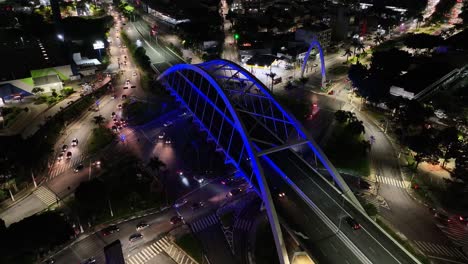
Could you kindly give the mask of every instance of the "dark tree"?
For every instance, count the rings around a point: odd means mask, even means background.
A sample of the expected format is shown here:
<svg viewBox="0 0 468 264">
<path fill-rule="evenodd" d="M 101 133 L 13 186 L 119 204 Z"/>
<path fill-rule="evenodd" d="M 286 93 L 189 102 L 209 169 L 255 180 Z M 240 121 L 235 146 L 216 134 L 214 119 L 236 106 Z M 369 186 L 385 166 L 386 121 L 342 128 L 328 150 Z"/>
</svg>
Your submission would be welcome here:
<svg viewBox="0 0 468 264">
<path fill-rule="evenodd" d="M 74 233 L 71 227 L 59 213 L 55 212 L 46 212 L 46 213 L 31 216 L 9 226 L 2 234 L 2 238 L 0 241 L 0 263 L 34 263 L 35 258 L 45 253 L 66 242 L 72 237 Z"/>
<path fill-rule="evenodd" d="M 372 54 L 371 65 L 370 72 L 379 72 L 380 75 L 386 78 L 390 81 L 401 74 L 401 72 L 407 70 L 410 64 L 411 60 L 411 55 L 407 52 L 394 48 L 387 51 L 378 51 Z"/>
<path fill-rule="evenodd" d="M 90 181 L 83 182 L 79 185 L 75 191 L 75 199 L 78 205 L 78 209 L 80 213 L 80 215 L 88 219 L 93 218 L 102 213 L 102 212 L 106 207 L 107 197 L 107 193 L 106 186 L 100 179 L 94 179 Z"/>
<path fill-rule="evenodd" d="M 357 136 L 364 133 L 365 131 L 365 129 L 362 121 L 358 120 L 354 118 L 354 119 L 349 120 L 347 126 L 346 124 L 346 128 L 352 135 L 356 135 Z"/>
<path fill-rule="evenodd" d="M 335 112 L 335 119 L 340 123 L 346 123 L 347 121 L 355 116 L 354 113 L 353 113 L 349 111 L 339 110 Z"/>
<path fill-rule="evenodd" d="M 423 33 L 419 34 L 408 34 L 404 40 L 404 44 L 409 48 L 418 49 L 431 49 L 440 45 L 443 44 L 443 39 L 439 36 L 431 35 Z"/>
<path fill-rule="evenodd" d="M 468 144 L 464 143 L 466 144 L 461 145 L 455 155 L 455 168 L 452 173 L 452 177 L 454 177 L 458 179 L 463 181 L 465 186 L 468 186 Z"/>
<path fill-rule="evenodd" d="M 362 65 L 362 64 L 358 62 L 358 63 L 351 65 L 348 72 L 348 77 L 351 81 L 354 87 L 358 88 L 358 90 L 362 89 L 366 89 L 363 87 L 364 81 L 367 78 L 369 73 L 366 67 Z"/>
<path fill-rule="evenodd" d="M 151 157 L 147 165 L 150 168 L 155 171 L 156 171 L 158 177 L 160 175 L 161 171 L 161 169 L 166 167 L 166 164 L 162 161 L 160 160 L 158 156 L 155 156 Z"/>
<path fill-rule="evenodd" d="M 93 122 L 97 125 L 102 125 L 104 123 L 105 119 L 102 115 L 98 115 L 100 116 L 94 116 L 93 118 Z"/>
<path fill-rule="evenodd" d="M 442 167 L 444 167 L 446 163 L 447 159 L 454 158 L 456 155 L 460 144 L 458 137 L 458 130 L 454 127 L 448 127 L 443 130 L 438 134 L 438 138 L 439 148 L 440 149 L 443 156 L 443 162 Z"/>
</svg>

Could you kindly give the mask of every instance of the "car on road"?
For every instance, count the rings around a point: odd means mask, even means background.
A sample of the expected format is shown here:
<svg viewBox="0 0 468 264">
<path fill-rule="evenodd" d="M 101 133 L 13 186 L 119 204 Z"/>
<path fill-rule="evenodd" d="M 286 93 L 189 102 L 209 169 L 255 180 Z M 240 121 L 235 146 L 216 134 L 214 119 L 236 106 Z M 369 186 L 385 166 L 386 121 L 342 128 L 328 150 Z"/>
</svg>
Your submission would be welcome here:
<svg viewBox="0 0 468 264">
<path fill-rule="evenodd" d="M 125 100 L 127 97 L 127 95 L 123 94 L 121 97 L 122 100 Z"/>
<path fill-rule="evenodd" d="M 77 146 L 79 142 L 77 138 L 73 138 L 71 142 L 71 146 L 73 147 Z"/>
<path fill-rule="evenodd" d="M 66 159 L 71 159 L 72 157 L 72 152 L 68 151 L 70 152 L 67 152 L 66 157 Z"/>
<path fill-rule="evenodd" d="M 158 136 L 159 141 L 160 140 L 163 140 L 165 137 L 165 132 L 161 132 Z"/>
<path fill-rule="evenodd" d="M 357 230 L 361 228 L 361 225 L 353 218 L 349 216 L 345 218 L 346 223 L 352 228 L 355 230 Z"/>
<path fill-rule="evenodd" d="M 119 132 L 117 126 L 113 125 L 112 127 L 112 131 L 115 133 L 118 133 Z"/>
<path fill-rule="evenodd" d="M 136 234 L 132 234 L 129 238 L 130 243 L 131 242 L 135 242 L 139 240 L 143 239 L 143 235 L 140 233 L 134 233 Z"/>
<path fill-rule="evenodd" d="M 92 264 L 96 263 L 96 259 L 94 257 L 90 257 L 92 258 L 89 258 L 81 262 L 81 264 Z"/>
<path fill-rule="evenodd" d="M 434 215 L 439 221 L 448 223 L 452 221 L 451 220 L 449 216 L 440 212 L 436 212 Z"/>
<path fill-rule="evenodd" d="M 49 259 L 44 263 L 49 264 L 54 264 L 55 263 L 55 259 L 51 258 L 52 259 Z"/>
<path fill-rule="evenodd" d="M 466 216 L 459 216 L 459 221 L 466 223 L 468 223 L 468 215 L 464 215 Z"/>
<path fill-rule="evenodd" d="M 232 177 L 225 179 L 224 178 L 221 182 L 221 184 L 232 187 L 232 186 L 240 184 L 245 183 L 245 179 L 241 177 L 236 177 L 232 176 Z"/>
<path fill-rule="evenodd" d="M 122 104 L 118 104 L 117 108 L 118 106 L 118 109 L 122 109 Z"/>
<path fill-rule="evenodd" d="M 181 223 L 183 221 L 183 217 L 178 215 L 177 216 L 173 216 L 170 220 L 170 222 L 173 226 L 174 225 Z"/>
<path fill-rule="evenodd" d="M 133 85 L 129 88 L 135 89 L 136 87 L 136 85 Z"/>
<path fill-rule="evenodd" d="M 192 177 L 194 178 L 193 179 L 200 183 L 203 183 L 205 179 L 200 175 L 196 175 Z"/>
<path fill-rule="evenodd" d="M 83 164 L 79 164 L 76 168 L 75 166 L 74 172 L 76 173 L 83 169 L 84 167 L 84 165 Z"/>
<path fill-rule="evenodd" d="M 174 205 L 174 207 L 178 208 L 184 205 L 188 202 L 187 199 L 183 199 L 179 201 L 177 201 Z"/>
<path fill-rule="evenodd" d="M 68 149 L 68 145 L 63 145 L 62 148 L 62 152 L 66 152 Z"/>
<path fill-rule="evenodd" d="M 128 78 L 125 83 L 125 85 L 129 85 L 130 84 L 130 80 Z"/>
<path fill-rule="evenodd" d="M 164 142 L 166 144 L 171 144 L 172 142 L 172 140 L 168 137 L 167 137 Z"/>
<path fill-rule="evenodd" d="M 279 188 L 275 186 L 272 188 L 272 192 L 275 196 L 279 196 L 277 197 L 282 198 L 286 196 L 285 192 L 284 192 L 279 189 L 277 189 Z"/>
<path fill-rule="evenodd" d="M 114 112 L 112 112 L 111 115 L 111 116 L 113 119 L 115 115 L 116 117 L 116 113 Z"/>
<path fill-rule="evenodd" d="M 111 225 L 101 230 L 101 234 L 104 236 L 107 236 L 120 231 L 119 227 L 115 225 Z"/>
<path fill-rule="evenodd" d="M 144 222 L 141 222 L 137 224 L 136 229 L 138 231 L 145 229 L 150 226 L 148 223 Z"/>
<path fill-rule="evenodd" d="M 58 154 L 57 159 L 59 161 L 61 161 L 63 158 L 63 152 L 62 152 Z"/>
<path fill-rule="evenodd" d="M 202 201 L 198 202 L 192 203 L 191 208 L 192 210 L 196 210 L 200 208 L 204 207 L 205 203 L 204 205 L 204 202 L 200 202 Z"/>
<path fill-rule="evenodd" d="M 164 123 L 163 126 L 165 127 L 169 127 L 173 125 L 173 122 L 172 121 L 168 121 Z"/>
<path fill-rule="evenodd" d="M 242 189 L 238 188 L 233 188 L 235 189 L 231 189 L 227 196 L 229 197 L 233 197 L 238 195 L 242 193 Z"/>
</svg>

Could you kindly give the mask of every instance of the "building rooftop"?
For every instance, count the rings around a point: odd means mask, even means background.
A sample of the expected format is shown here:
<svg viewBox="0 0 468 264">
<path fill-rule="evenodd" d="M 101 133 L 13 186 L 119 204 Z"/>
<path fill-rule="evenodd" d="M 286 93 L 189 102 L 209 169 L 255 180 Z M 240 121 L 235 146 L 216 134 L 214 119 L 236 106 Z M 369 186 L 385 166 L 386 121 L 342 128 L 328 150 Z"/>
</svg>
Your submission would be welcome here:
<svg viewBox="0 0 468 264">
<path fill-rule="evenodd" d="M 50 75 L 38 77 L 33 78 L 34 85 L 39 86 L 56 83 L 62 82 L 61 81 L 57 74 L 52 74 L 54 75 Z"/>
<path fill-rule="evenodd" d="M 256 66 L 260 66 L 269 67 L 276 59 L 277 61 L 277 57 L 272 55 L 255 55 L 249 59 L 246 63 L 247 65 Z"/>
</svg>

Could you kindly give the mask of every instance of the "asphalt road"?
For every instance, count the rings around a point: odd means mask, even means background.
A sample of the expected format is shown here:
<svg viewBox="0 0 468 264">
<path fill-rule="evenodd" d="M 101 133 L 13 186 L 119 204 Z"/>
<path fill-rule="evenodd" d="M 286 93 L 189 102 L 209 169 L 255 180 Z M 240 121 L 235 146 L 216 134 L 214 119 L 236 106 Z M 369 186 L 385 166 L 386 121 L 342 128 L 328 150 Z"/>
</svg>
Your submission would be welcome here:
<svg viewBox="0 0 468 264">
<path fill-rule="evenodd" d="M 351 262 L 358 261 L 371 261 L 367 263 L 416 263 L 411 258 L 398 247 L 373 224 L 345 200 L 322 179 L 316 176 L 315 172 L 296 156 L 288 150 L 268 155 L 271 160 L 284 171 L 293 183 L 300 187 L 301 191 L 316 205 L 314 206 L 309 203 L 309 207 L 319 216 L 322 223 L 318 223 L 313 226 L 326 226 L 323 222 L 327 222 L 328 227 L 339 228 L 338 236 L 341 244 L 353 250 L 354 258 L 350 258 Z M 346 223 L 342 223 L 347 216 L 351 216 L 363 225 L 361 230 L 353 230 Z M 314 235 L 311 232 L 304 231 L 306 235 Z M 365 257 L 356 258 L 364 253 Z M 353 243 L 354 247 L 350 247 L 349 242 Z"/>
<path fill-rule="evenodd" d="M 224 185 L 220 184 L 219 179 L 211 182 L 193 190 L 182 197 L 181 196 L 179 201 L 185 198 L 188 202 L 184 205 L 178 208 L 172 207 L 161 212 L 117 224 L 121 231 L 104 237 L 99 230 L 85 237 L 80 238 L 77 242 L 70 247 L 53 256 L 57 263 L 69 264 L 70 263 L 77 263 L 91 257 L 95 257 L 98 263 L 104 263 L 103 248 L 117 239 L 121 240 L 124 257 L 128 259 L 139 253 L 150 244 L 158 240 L 172 230 L 180 225 L 170 225 L 170 218 L 176 215 L 183 215 L 185 223 L 189 224 L 217 208 L 224 200 L 230 188 Z M 143 235 L 143 239 L 136 242 L 129 242 L 130 235 L 137 233 L 136 225 L 141 222 L 149 223 L 151 226 L 139 232 Z M 203 201 L 205 206 L 195 211 L 190 208 L 191 204 L 199 201 Z M 171 261 L 157 259 L 159 263 L 174 263 Z M 101 229 L 105 226 L 101 226 L 96 229 Z"/>
</svg>

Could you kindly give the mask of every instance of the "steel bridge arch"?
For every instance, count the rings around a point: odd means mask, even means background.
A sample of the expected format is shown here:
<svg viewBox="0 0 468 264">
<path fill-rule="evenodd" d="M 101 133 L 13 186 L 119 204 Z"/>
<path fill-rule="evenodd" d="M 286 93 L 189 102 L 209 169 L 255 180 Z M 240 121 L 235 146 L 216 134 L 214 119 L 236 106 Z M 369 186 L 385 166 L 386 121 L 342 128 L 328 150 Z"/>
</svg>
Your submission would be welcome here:
<svg viewBox="0 0 468 264">
<path fill-rule="evenodd" d="M 322 83 L 322 87 L 324 87 L 326 82 L 326 76 L 325 63 L 323 51 L 321 46 L 318 40 L 314 39 L 310 42 L 309 48 L 304 58 L 304 59 L 301 71 L 301 77 L 304 77 L 304 72 L 307 65 L 307 62 L 308 60 L 312 49 L 315 47 L 318 49 L 320 58 L 321 68 Z"/>
<path fill-rule="evenodd" d="M 195 65 L 187 64 L 179 64 L 171 67 L 161 74 L 158 78 L 176 99 L 193 113 L 194 119 L 204 127 L 208 125 L 203 123 L 206 105 L 216 108 L 213 112 L 222 113 L 223 123 L 225 118 L 232 128 L 231 140 L 235 130 L 240 137 L 247 153 L 247 158 L 252 167 L 251 175 L 255 177 L 260 190 L 260 194 L 265 204 L 275 239 L 277 250 L 281 263 L 289 263 L 288 255 L 284 243 L 278 219 L 260 160 L 266 160 L 271 163 L 266 155 L 279 150 L 290 149 L 298 145 L 304 145 L 310 149 L 329 173 L 335 183 L 339 188 L 342 194 L 356 206 L 359 210 L 364 211 L 354 195 L 335 168 L 329 161 L 319 147 L 302 127 L 299 122 L 274 99 L 270 91 L 255 77 L 242 67 L 230 61 L 219 59 Z M 255 139 L 252 133 L 253 128 L 246 125 L 240 114 L 250 116 L 256 122 L 254 126 L 261 126 L 275 136 L 277 141 L 267 149 L 260 147 L 261 140 Z M 228 162 L 232 164 L 241 171 L 248 178 L 248 173 L 242 167 L 244 160 L 242 151 L 239 160 L 230 153 L 231 141 L 228 147 L 222 146 L 228 150 L 223 150 Z M 202 117 L 198 119 L 197 112 L 199 98 L 205 101 Z M 209 123 L 210 129 L 205 129 L 211 139 L 220 145 L 221 129 L 217 138 L 210 133 L 211 125 Z M 255 100 L 260 101 L 262 111 L 250 108 L 249 105 L 255 105 Z M 194 100 L 192 96 L 197 96 L 195 110 L 191 109 Z M 238 83 L 237 89 L 232 89 L 228 86 L 233 83 Z M 263 110 L 263 104 L 270 105 Z M 213 89 L 216 94 L 210 93 Z M 221 107 L 220 102 L 217 98 L 221 98 Z M 242 83 L 251 85 L 241 85 Z M 281 126 L 285 127 L 281 130 Z"/>
<path fill-rule="evenodd" d="M 218 83 L 210 74 L 203 69 L 195 65 L 189 64 L 178 64 L 168 69 L 159 76 L 157 80 L 161 80 L 170 74 L 178 72 L 182 70 L 188 70 L 196 72 L 205 78 L 216 90 L 221 97 L 229 111 L 230 115 L 234 120 L 235 124 L 234 128 L 238 131 L 241 136 L 249 156 L 252 161 L 253 169 L 257 177 L 257 181 L 260 187 L 262 197 L 267 209 L 268 216 L 270 220 L 270 224 L 274 232 L 275 242 L 280 260 L 280 263 L 289 264 L 289 260 L 282 234 L 281 228 L 279 222 L 273 203 L 270 192 L 266 184 L 266 179 L 263 173 L 263 171 L 255 154 L 252 143 L 244 132 L 246 130 L 245 126 L 232 106 L 227 97 Z"/>
</svg>

